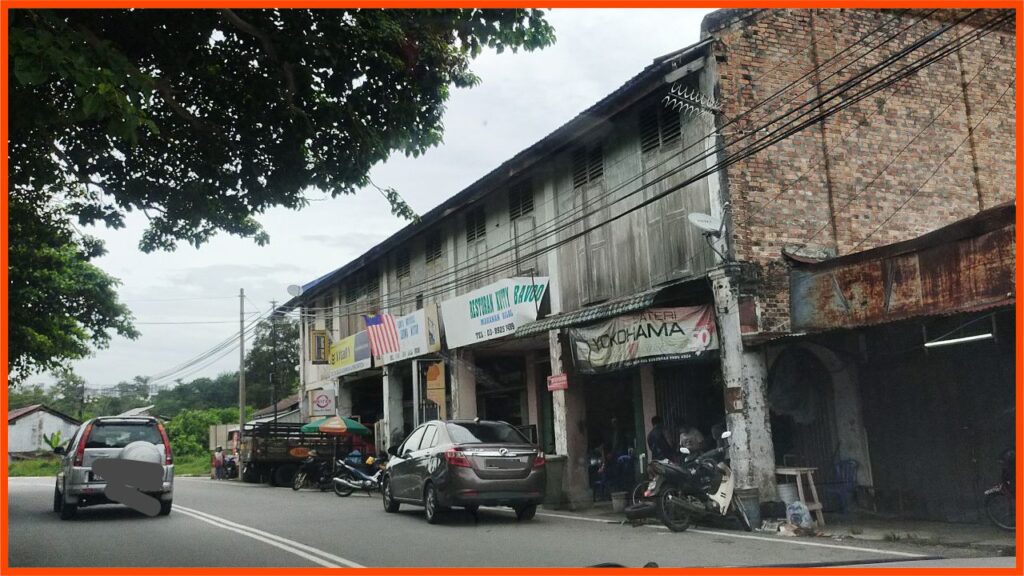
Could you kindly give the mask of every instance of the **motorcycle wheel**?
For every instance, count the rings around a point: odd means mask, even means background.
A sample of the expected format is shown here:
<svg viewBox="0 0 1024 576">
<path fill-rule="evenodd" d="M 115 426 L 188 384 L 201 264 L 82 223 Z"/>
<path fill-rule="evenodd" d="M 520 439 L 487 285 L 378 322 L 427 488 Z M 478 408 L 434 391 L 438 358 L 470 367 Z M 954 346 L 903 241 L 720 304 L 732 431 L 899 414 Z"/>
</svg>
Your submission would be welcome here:
<svg viewBox="0 0 1024 576">
<path fill-rule="evenodd" d="M 685 497 L 679 489 L 675 487 L 668 487 L 660 496 L 658 500 L 658 515 L 664 525 L 674 532 L 680 532 L 684 531 L 689 527 L 691 520 L 689 512 L 680 506 L 673 505 L 673 499 L 684 499 Z"/>
<path fill-rule="evenodd" d="M 350 496 L 354 492 L 353 488 L 340 484 L 336 482 L 332 482 L 334 492 L 337 496 L 341 497 L 345 497 Z"/>
<path fill-rule="evenodd" d="M 305 483 L 306 475 L 304 472 L 297 472 L 293 480 L 292 487 L 293 491 L 297 491 L 301 489 Z"/>
<path fill-rule="evenodd" d="M 1002 529 L 1009 531 L 1015 531 L 1015 512 L 1013 499 L 1005 492 L 1001 491 L 986 495 L 985 500 L 985 511 L 990 520 L 997 526 Z"/>
</svg>

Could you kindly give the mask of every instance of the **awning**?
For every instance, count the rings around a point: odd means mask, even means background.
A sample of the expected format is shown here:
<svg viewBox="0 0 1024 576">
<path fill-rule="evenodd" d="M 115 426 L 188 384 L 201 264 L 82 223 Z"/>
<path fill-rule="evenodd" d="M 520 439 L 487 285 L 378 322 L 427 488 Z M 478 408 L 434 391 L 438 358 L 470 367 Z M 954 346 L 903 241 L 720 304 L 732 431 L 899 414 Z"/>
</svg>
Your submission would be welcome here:
<svg viewBox="0 0 1024 576">
<path fill-rule="evenodd" d="M 620 298 L 572 312 L 547 317 L 518 327 L 515 333 L 516 337 L 528 336 L 560 328 L 585 324 L 626 313 L 647 308 L 653 304 L 658 294 L 669 286 L 663 286 L 626 297 Z"/>
</svg>

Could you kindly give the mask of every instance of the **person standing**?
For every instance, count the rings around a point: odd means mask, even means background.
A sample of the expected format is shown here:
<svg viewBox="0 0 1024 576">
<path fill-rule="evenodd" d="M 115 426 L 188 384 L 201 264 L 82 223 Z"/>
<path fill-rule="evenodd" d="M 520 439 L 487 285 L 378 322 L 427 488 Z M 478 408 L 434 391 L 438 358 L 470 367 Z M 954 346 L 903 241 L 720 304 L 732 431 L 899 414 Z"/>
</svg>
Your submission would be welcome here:
<svg viewBox="0 0 1024 576">
<path fill-rule="evenodd" d="M 651 418 L 651 423 L 653 427 L 647 438 L 647 442 L 651 457 L 651 461 L 670 459 L 672 455 L 672 449 L 662 424 L 662 420 L 660 416 L 656 415 Z"/>
<path fill-rule="evenodd" d="M 222 481 L 224 473 L 224 453 L 221 446 L 217 446 L 213 456 L 213 462 L 215 473 L 215 478 Z"/>
</svg>

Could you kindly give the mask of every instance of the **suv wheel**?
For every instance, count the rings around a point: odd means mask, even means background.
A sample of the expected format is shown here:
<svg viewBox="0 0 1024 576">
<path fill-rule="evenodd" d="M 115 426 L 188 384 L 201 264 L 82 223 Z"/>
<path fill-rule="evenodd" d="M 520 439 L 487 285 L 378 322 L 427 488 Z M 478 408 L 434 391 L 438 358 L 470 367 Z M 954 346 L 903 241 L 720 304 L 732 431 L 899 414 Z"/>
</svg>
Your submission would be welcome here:
<svg viewBox="0 0 1024 576">
<path fill-rule="evenodd" d="M 63 520 L 68 520 L 74 518 L 77 512 L 78 507 L 77 503 L 73 504 L 66 501 L 66 494 L 60 497 L 60 518 Z"/>
<path fill-rule="evenodd" d="M 53 500 L 53 512 L 60 512 L 61 508 L 61 495 L 58 488 L 57 484 L 55 483 L 54 493 Z"/>
<path fill-rule="evenodd" d="M 394 513 L 398 511 L 401 504 L 395 500 L 392 491 L 390 478 L 385 478 L 381 489 L 384 508 L 385 512 L 390 513 Z"/>
<path fill-rule="evenodd" d="M 166 516 L 170 514 L 172 509 L 172 500 L 162 500 L 160 504 L 160 510 L 159 515 Z"/>
<path fill-rule="evenodd" d="M 436 490 L 432 483 L 427 485 L 424 491 L 424 506 L 426 519 L 429 524 L 437 524 L 441 518 L 439 518 L 440 508 L 438 502 Z"/>
</svg>

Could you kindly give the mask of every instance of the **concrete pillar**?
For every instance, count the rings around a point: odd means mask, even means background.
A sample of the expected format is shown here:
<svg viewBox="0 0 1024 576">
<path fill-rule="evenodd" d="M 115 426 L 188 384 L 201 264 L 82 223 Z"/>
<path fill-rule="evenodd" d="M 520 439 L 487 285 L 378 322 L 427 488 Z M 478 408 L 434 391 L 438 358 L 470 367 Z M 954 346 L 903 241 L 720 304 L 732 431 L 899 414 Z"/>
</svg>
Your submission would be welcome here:
<svg viewBox="0 0 1024 576">
<path fill-rule="evenodd" d="M 642 440 L 645 454 L 647 453 L 646 438 L 653 428 L 651 421 L 652 417 L 657 415 L 656 396 L 654 378 L 654 369 L 653 365 L 642 365 L 640 368 L 640 377 L 642 404 L 644 437 Z M 649 455 L 645 463 L 649 462 Z"/>
<path fill-rule="evenodd" d="M 404 433 L 403 396 L 404 384 L 398 373 L 389 366 L 383 366 L 383 397 L 385 428 L 388 432 L 384 442 L 385 447 L 402 442 Z"/>
<path fill-rule="evenodd" d="M 526 412 L 528 417 L 527 424 L 535 425 L 539 436 L 541 430 L 539 414 L 540 409 L 539 405 L 536 363 L 536 351 L 530 351 L 526 353 L 524 361 L 527 408 Z"/>
<path fill-rule="evenodd" d="M 452 370 L 452 389 L 454 418 L 465 419 L 471 419 L 477 417 L 476 379 L 475 374 L 474 356 L 472 350 L 458 349 L 452 353 L 455 360 Z"/>
<path fill-rule="evenodd" d="M 556 453 L 567 456 L 562 484 L 563 500 L 570 510 L 585 510 L 593 505 L 593 493 L 589 486 L 587 452 L 587 438 L 585 396 L 579 379 L 570 376 L 567 389 L 553 391 L 553 413 Z M 551 358 L 551 370 L 553 375 L 565 373 L 562 343 L 558 337 L 559 331 L 549 331 L 549 342 Z"/>
<path fill-rule="evenodd" d="M 738 302 L 739 288 L 737 280 L 738 266 L 727 264 L 709 271 L 717 314 L 727 427 L 732 433 L 730 444 L 731 465 L 736 475 L 738 488 L 759 488 L 762 500 L 776 499 L 775 465 L 767 399 L 767 368 L 762 351 L 744 349 L 741 335 Z"/>
<path fill-rule="evenodd" d="M 337 414 L 341 416 L 351 416 L 353 407 L 352 392 L 351 388 L 352 384 L 348 382 L 345 382 L 343 378 L 339 378 L 335 385 L 336 391 L 336 402 Z"/>
</svg>

